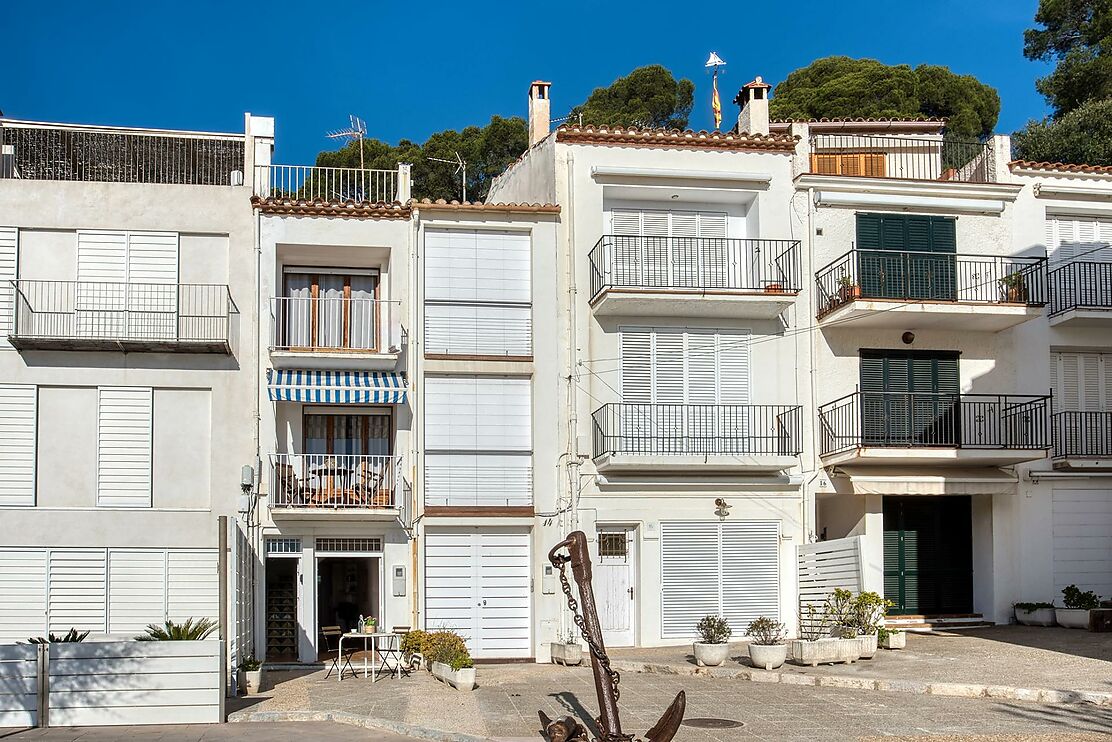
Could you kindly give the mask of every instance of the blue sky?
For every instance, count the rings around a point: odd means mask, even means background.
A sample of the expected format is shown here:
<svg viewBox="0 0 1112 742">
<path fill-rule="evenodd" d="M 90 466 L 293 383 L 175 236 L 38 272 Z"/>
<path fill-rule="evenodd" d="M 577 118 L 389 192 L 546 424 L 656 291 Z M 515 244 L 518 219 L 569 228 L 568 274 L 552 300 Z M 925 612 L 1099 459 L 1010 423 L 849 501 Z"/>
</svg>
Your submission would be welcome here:
<svg viewBox="0 0 1112 742">
<path fill-rule="evenodd" d="M 0 13 L 5 50 L 0 82 L 0 110 L 12 117 L 57 121 L 242 132 L 243 111 L 277 117 L 277 162 L 310 165 L 318 150 L 332 146 L 323 133 L 346 125 L 349 112 L 365 118 L 369 134 L 392 142 L 402 137 L 421 140 L 433 131 L 485 123 L 492 114 L 524 115 L 528 83 L 535 78 L 553 81 L 553 115 L 561 115 L 596 88 L 643 64 L 660 63 L 697 83 L 693 128 L 710 128 L 709 77 L 701 66 L 712 49 L 729 63 L 720 81 L 727 123 L 737 110 L 730 102 L 737 88 L 759 73 L 771 84 L 816 58 L 833 54 L 875 58 L 887 63 L 942 64 L 996 86 L 1003 102 L 998 131 L 1009 132 L 1048 112 L 1033 83 L 1048 68 L 1022 58 L 1022 31 L 1031 25 L 1038 0 L 892 1 L 882 5 L 832 1 L 692 3 L 688 2 L 501 3 L 352 0 L 345 2 L 153 2 L 139 3 L 12 0 Z"/>
</svg>

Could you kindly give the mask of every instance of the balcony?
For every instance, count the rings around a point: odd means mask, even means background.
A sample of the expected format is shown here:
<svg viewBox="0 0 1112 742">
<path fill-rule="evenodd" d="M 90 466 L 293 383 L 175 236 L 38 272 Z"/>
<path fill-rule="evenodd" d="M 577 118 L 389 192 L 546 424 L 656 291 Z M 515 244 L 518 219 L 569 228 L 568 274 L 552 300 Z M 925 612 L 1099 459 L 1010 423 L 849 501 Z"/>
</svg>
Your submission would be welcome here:
<svg viewBox="0 0 1112 742">
<path fill-rule="evenodd" d="M 810 137 L 811 152 L 808 173 L 818 175 L 970 183 L 992 183 L 992 147 L 986 143 L 957 139 L 936 134 L 897 137 L 851 134 L 824 134 Z"/>
<path fill-rule="evenodd" d="M 11 344 L 19 350 L 54 350 L 201 353 L 231 354 L 236 344 L 238 310 L 226 285 L 168 284 L 18 280 L 13 282 L 15 311 L 13 330 L 9 337 Z"/>
<path fill-rule="evenodd" d="M 262 200 L 305 202 L 372 204 L 386 204 L 403 203 L 409 199 L 408 186 L 405 177 L 399 177 L 400 170 L 386 170 L 285 165 L 260 165 L 255 168 L 254 195 Z"/>
<path fill-rule="evenodd" d="M 774 318 L 793 303 L 800 288 L 799 241 L 789 240 L 702 238 L 604 235 L 590 252 L 592 306 L 597 315 Z"/>
<path fill-rule="evenodd" d="M 1074 327 L 1106 327 L 1112 318 L 1112 263 L 1102 262 L 1069 262 L 1050 271 L 1049 278 L 1050 292 L 1049 321 L 1052 326 L 1059 325 Z"/>
<path fill-rule="evenodd" d="M 1050 432 L 1051 398 L 1045 395 L 1005 395 L 883 392 L 855 392 L 819 408 L 820 452 L 824 465 L 858 464 L 907 465 L 1007 465 L 1044 458 L 1051 447 Z"/>
<path fill-rule="evenodd" d="M 61 124 L 0 119 L 0 178 L 32 180 L 229 186 L 243 184 L 245 163 L 245 141 L 243 135 L 169 131 Z"/>
<path fill-rule="evenodd" d="M 826 327 L 851 324 L 856 327 L 897 329 L 908 327 L 1000 331 L 1041 315 L 1048 298 L 1046 258 L 974 255 L 888 250 L 852 250 L 816 272 L 818 318 L 821 326 Z"/>
<path fill-rule="evenodd" d="M 272 474 L 270 501 L 272 517 L 310 520 L 335 518 L 339 513 L 371 519 L 397 517 L 400 502 L 401 456 L 386 455 L 304 454 L 271 454 Z"/>
<path fill-rule="evenodd" d="M 774 472 L 790 468 L 801 451 L 801 407 L 784 405 L 702 405 L 613 403 L 604 405 L 593 413 L 595 465 L 600 472 L 662 472 L 690 470 L 732 472 Z"/>
<path fill-rule="evenodd" d="M 1055 469 L 1076 470 L 1112 470 L 1112 412 L 1106 411 L 1083 412 L 1079 411 L 1066 411 L 1052 414 L 1052 423 L 1054 450 L 1053 455 L 1053 465 Z"/>
<path fill-rule="evenodd" d="M 393 325 L 393 302 L 367 298 L 324 297 L 272 297 L 271 302 L 272 320 L 271 359 L 275 368 L 390 369 L 396 365 L 402 346 L 400 329 Z"/>
</svg>

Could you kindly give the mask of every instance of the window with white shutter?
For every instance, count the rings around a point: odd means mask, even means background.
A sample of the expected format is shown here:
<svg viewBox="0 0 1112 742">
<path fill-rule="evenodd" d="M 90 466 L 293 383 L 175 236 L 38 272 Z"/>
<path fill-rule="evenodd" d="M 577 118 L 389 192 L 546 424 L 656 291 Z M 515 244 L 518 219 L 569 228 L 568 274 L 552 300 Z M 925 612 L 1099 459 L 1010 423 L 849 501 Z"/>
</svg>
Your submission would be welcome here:
<svg viewBox="0 0 1112 742">
<path fill-rule="evenodd" d="M 1096 217 L 1058 217 L 1048 216 L 1045 223 L 1048 258 L 1052 267 L 1076 260 L 1092 262 L 1112 262 L 1112 219 Z"/>
<path fill-rule="evenodd" d="M 106 553 L 104 549 L 51 549 L 48 558 L 48 630 L 53 633 L 65 634 L 71 628 L 101 632 L 106 632 Z"/>
<path fill-rule="evenodd" d="M 153 390 L 148 387 L 100 387 L 98 393 L 97 502 L 99 506 L 133 507 L 150 507 L 152 494 L 152 436 Z"/>
<path fill-rule="evenodd" d="M 14 282 L 18 279 L 18 230 L 13 227 L 0 227 L 0 349 L 11 347 L 7 336 L 14 330 L 15 296 Z"/>
<path fill-rule="evenodd" d="M 724 616 L 734 627 L 743 627 L 760 615 L 779 620 L 779 541 L 780 525 L 778 521 L 667 521 L 660 524 L 661 540 L 661 624 L 663 637 L 685 637 L 696 635 L 695 626 L 702 617 L 711 614 Z"/>
<path fill-rule="evenodd" d="M 179 234 L 166 232 L 89 231 L 78 231 L 76 318 L 78 334 L 83 336 L 172 338 L 176 336 L 178 317 Z"/>
<path fill-rule="evenodd" d="M 426 377 L 424 394 L 426 505 L 527 505 L 532 502 L 531 459 L 532 446 L 531 403 L 531 380 L 527 378 L 503 377 L 462 377 Z"/>
<path fill-rule="evenodd" d="M 0 642 L 26 641 L 30 637 L 42 636 L 46 633 L 47 599 L 47 555 L 45 549 L 0 548 L 0 594 L 3 598 L 0 602 Z"/>
<path fill-rule="evenodd" d="M 425 233 L 425 352 L 431 354 L 481 356 L 529 356 L 532 352 L 531 319 L 531 243 L 529 234 L 517 232 L 472 230 L 430 230 Z"/>
<path fill-rule="evenodd" d="M 614 208 L 610 213 L 611 230 L 614 236 L 609 247 L 613 254 L 606 257 L 605 265 L 612 266 L 613 275 L 605 277 L 604 281 L 624 285 L 672 287 L 720 287 L 729 285 L 729 275 L 741 268 L 736 251 L 727 239 L 728 217 L 725 212 L 713 212 Z"/>
<path fill-rule="evenodd" d="M 163 622 L 166 614 L 166 552 L 161 550 L 144 550 L 110 549 L 108 559 L 108 597 L 109 633 L 133 635 L 143 633 L 147 624 Z"/>
<path fill-rule="evenodd" d="M 1112 412 L 1112 354 L 1080 352 L 1051 353 L 1051 367 L 1054 385 L 1055 410 L 1060 411 Z"/>
<path fill-rule="evenodd" d="M 218 554 L 213 550 L 169 550 L 167 557 L 167 583 L 169 587 L 167 595 L 166 614 L 169 619 L 179 622 L 191 617 L 217 617 L 219 604 Z"/>
<path fill-rule="evenodd" d="M 746 330 L 679 328 L 621 327 L 619 333 L 622 402 L 635 403 L 708 405 L 749 404 L 749 354 L 750 332 Z"/>
<path fill-rule="evenodd" d="M 0 506 L 33 506 L 35 502 L 36 447 L 37 443 L 37 388 L 33 385 L 0 384 L 0 476 Z"/>
</svg>

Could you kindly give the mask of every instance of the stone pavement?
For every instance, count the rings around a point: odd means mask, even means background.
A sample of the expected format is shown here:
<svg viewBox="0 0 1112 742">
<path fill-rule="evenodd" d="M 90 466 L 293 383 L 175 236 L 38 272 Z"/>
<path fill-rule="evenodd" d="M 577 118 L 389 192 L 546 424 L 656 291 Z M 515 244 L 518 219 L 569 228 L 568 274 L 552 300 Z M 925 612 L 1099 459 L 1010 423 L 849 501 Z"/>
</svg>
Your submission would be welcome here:
<svg viewBox="0 0 1112 742">
<path fill-rule="evenodd" d="M 1051 627 L 999 626 L 981 629 L 925 634 L 908 633 L 906 649 L 895 651 L 880 650 L 874 658 L 849 665 L 821 665 L 815 668 L 786 664 L 778 672 L 798 677 L 798 683 L 808 678 L 868 678 L 899 683 L 973 685 L 1102 693 L 1112 695 L 1112 634 Z M 610 650 L 612 660 L 628 671 L 643 668 L 684 673 L 696 672 L 690 646 L 677 647 L 618 649 Z M 731 674 L 748 667 L 747 647 L 739 643 L 733 647 L 727 664 L 710 674 Z"/>
<path fill-rule="evenodd" d="M 683 726 L 677 740 L 692 742 L 744 739 L 831 741 L 875 738 L 915 739 L 926 735 L 941 735 L 948 739 L 978 738 L 1026 740 L 1107 739 L 1112 733 L 1112 708 L 1083 705 L 1060 705 L 889 693 L 836 688 L 759 683 L 729 678 L 628 673 L 622 676 L 621 717 L 627 731 L 643 734 L 654 723 L 680 688 L 688 693 L 687 719 L 705 718 L 735 720 L 745 725 L 721 730 Z M 273 674 L 274 688 L 231 716 L 232 721 L 275 721 L 348 715 L 406 727 L 412 735 L 444 740 L 473 738 L 538 739 L 537 709 L 543 709 L 551 716 L 571 714 L 583 720 L 598 714 L 590 669 L 528 664 L 480 665 L 478 669 L 479 688 L 471 693 L 452 690 L 421 671 L 401 680 L 387 679 L 374 684 L 360 678 L 337 683 L 334 677 L 325 681 L 323 671 L 302 676 Z"/>
<path fill-rule="evenodd" d="M 409 738 L 383 731 L 354 728 L 350 726 L 327 722 L 293 722 L 280 724 L 268 723 L 247 726 L 235 725 L 193 725 L 66 728 L 36 729 L 16 732 L 0 729 L 0 740 L 7 742 L 106 742 L 125 739 L 143 742 L 276 742 L 414 742 Z"/>
</svg>

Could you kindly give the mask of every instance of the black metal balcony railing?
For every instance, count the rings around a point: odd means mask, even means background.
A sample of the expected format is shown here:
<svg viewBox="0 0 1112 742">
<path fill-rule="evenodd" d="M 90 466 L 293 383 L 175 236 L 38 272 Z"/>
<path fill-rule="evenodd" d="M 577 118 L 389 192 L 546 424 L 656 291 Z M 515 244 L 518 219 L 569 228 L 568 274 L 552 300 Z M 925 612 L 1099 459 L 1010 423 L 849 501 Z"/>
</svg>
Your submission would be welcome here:
<svg viewBox="0 0 1112 742">
<path fill-rule="evenodd" d="M 589 254 L 592 272 L 592 298 L 607 287 L 626 287 L 672 289 L 715 289 L 775 293 L 795 293 L 801 289 L 799 242 L 794 240 L 672 237 L 603 235 Z"/>
<path fill-rule="evenodd" d="M 594 433 L 594 452 L 596 457 L 608 454 L 647 455 L 724 454 L 782 456 L 795 456 L 801 452 L 801 407 L 785 405 L 702 405 L 613 403 L 604 405 L 593 413 Z"/>
<path fill-rule="evenodd" d="M 857 298 L 906 301 L 961 302 L 993 304 L 1024 304 L 1030 306 L 1043 306 L 1048 299 L 1046 258 L 1037 257 L 968 255 L 910 251 L 854 249 L 816 272 L 819 317 Z"/>
<path fill-rule="evenodd" d="M 810 173 L 814 174 L 979 183 L 993 182 L 991 144 L 938 135 L 894 137 L 852 134 L 814 135 L 810 140 L 811 146 Z"/>
<path fill-rule="evenodd" d="M 131 343 L 140 346 L 205 346 L 209 349 L 226 351 L 235 345 L 235 316 L 239 313 L 226 285 L 204 284 L 164 284 L 19 280 L 13 282 L 15 303 L 13 343 L 30 347 L 92 347 L 100 343 Z"/>
<path fill-rule="evenodd" d="M 1104 411 L 1087 412 L 1077 411 L 1054 412 L 1052 419 L 1054 454 L 1056 458 L 1073 457 L 1112 457 L 1112 412 Z"/>
<path fill-rule="evenodd" d="M 1053 269 L 1049 274 L 1050 296 L 1050 307 L 1049 314 L 1053 316 L 1070 310 L 1085 309 L 1112 310 L 1112 262 L 1069 262 Z"/>
<path fill-rule="evenodd" d="M 1046 395 L 1007 395 L 885 392 L 856 392 L 818 408 L 822 455 L 864 447 L 911 448 L 1019 449 L 1049 449 L 1051 398 Z"/>
</svg>

